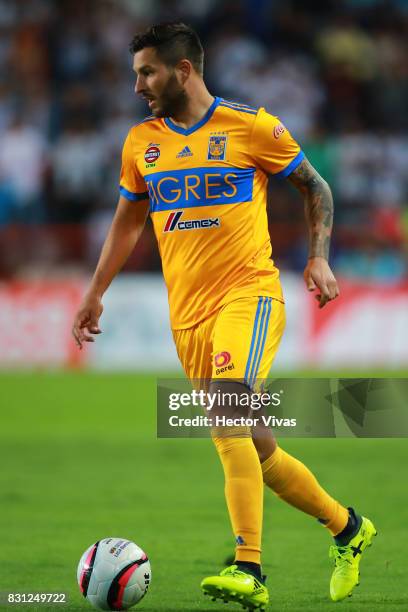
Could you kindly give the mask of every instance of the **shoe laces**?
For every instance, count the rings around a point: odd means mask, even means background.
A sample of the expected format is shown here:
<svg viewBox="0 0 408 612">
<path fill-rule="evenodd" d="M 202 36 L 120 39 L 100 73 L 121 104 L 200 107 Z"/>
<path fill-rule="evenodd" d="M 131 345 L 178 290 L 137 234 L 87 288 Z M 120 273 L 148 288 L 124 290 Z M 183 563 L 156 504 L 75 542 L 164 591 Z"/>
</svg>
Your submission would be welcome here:
<svg viewBox="0 0 408 612">
<path fill-rule="evenodd" d="M 336 567 L 346 567 L 346 564 L 352 565 L 353 555 L 352 549 L 350 545 L 343 546 L 331 545 L 329 549 L 329 557 L 334 558 Z"/>
<path fill-rule="evenodd" d="M 223 576 L 231 575 L 233 576 L 237 575 L 246 576 L 248 575 L 243 571 L 239 570 L 237 565 L 232 565 L 228 567 L 221 571 L 220 575 Z"/>
</svg>

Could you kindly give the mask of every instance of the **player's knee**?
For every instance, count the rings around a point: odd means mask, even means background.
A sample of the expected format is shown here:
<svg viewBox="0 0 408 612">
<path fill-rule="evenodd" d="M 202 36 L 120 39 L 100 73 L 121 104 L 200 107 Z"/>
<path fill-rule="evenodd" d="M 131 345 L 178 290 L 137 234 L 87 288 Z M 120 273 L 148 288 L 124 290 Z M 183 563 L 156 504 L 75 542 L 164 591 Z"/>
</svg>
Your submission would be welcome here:
<svg viewBox="0 0 408 612">
<path fill-rule="evenodd" d="M 258 454 L 259 459 L 261 463 L 265 462 L 275 451 L 277 447 L 277 443 L 274 437 L 271 429 L 269 427 L 269 431 L 264 430 L 257 432 L 253 435 L 253 441 Z"/>
<path fill-rule="evenodd" d="M 249 416 L 251 411 L 251 391 L 247 385 L 236 381 L 222 380 L 211 380 L 209 387 L 209 393 L 213 399 L 212 414 L 233 418 L 241 417 L 245 418 Z"/>
</svg>

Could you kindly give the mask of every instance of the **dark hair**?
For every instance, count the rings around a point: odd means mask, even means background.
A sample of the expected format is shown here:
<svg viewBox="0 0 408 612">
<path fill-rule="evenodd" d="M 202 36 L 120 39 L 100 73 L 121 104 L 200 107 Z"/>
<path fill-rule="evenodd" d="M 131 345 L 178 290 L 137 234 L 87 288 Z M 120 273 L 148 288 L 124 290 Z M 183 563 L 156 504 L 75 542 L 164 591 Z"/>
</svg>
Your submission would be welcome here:
<svg viewBox="0 0 408 612">
<path fill-rule="evenodd" d="M 168 66 L 175 66 L 182 59 L 188 59 L 199 74 L 203 75 L 203 65 L 204 51 L 200 40 L 197 34 L 191 27 L 180 21 L 166 22 L 151 26 L 145 32 L 136 34 L 130 44 L 130 52 L 134 54 L 139 51 L 147 47 L 154 47 L 161 60 Z"/>
</svg>

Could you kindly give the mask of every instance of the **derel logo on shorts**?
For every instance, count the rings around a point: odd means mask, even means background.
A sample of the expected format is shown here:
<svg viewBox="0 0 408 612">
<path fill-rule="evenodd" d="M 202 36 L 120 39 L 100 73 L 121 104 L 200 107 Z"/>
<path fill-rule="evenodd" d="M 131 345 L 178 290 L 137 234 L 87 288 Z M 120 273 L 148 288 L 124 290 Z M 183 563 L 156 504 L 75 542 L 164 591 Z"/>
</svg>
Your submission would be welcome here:
<svg viewBox="0 0 408 612">
<path fill-rule="evenodd" d="M 146 150 L 144 156 L 145 162 L 149 164 L 156 162 L 160 155 L 160 151 L 159 147 L 155 144 L 150 144 Z"/>
<path fill-rule="evenodd" d="M 227 365 L 231 360 L 231 356 L 229 352 L 224 351 L 215 355 L 214 360 L 216 368 L 217 367 L 223 367 Z"/>
<path fill-rule="evenodd" d="M 275 138 L 277 139 L 284 133 L 286 128 L 285 127 L 282 123 L 280 123 L 274 127 L 274 129 L 273 133 Z"/>
<path fill-rule="evenodd" d="M 234 363 L 231 363 L 231 354 L 225 350 L 221 352 L 216 354 L 214 358 L 214 362 L 216 369 L 216 375 L 222 374 L 228 370 L 232 370 L 235 369 Z"/>
</svg>

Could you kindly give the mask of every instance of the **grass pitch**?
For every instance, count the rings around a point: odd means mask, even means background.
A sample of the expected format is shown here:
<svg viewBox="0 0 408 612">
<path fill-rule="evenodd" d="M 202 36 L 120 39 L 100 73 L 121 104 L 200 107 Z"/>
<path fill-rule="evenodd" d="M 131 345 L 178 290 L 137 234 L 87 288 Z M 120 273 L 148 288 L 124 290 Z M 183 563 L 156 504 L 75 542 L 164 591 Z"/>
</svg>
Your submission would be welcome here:
<svg viewBox="0 0 408 612">
<path fill-rule="evenodd" d="M 0 430 L 0 506 L 1 510 L 0 591 L 39 592 L 68 592 L 69 604 L 51 608 L 65 610 L 92 610 L 76 585 L 76 568 L 80 555 L 94 540 L 113 535 L 135 540 L 150 556 L 153 576 L 151 590 L 137 608 L 146 612 L 242 610 L 239 606 L 212 603 L 203 597 L 198 586 L 203 577 L 222 568 L 224 558 L 233 551 L 233 540 L 224 503 L 222 469 L 210 440 L 157 440 L 155 429 L 155 377 L 115 374 L 0 374 L 1 425 Z M 350 599 L 338 605 L 329 602 L 328 587 L 332 566 L 328 558 L 329 537 L 322 526 L 276 499 L 270 491 L 265 492 L 263 559 L 271 597 L 270 611 L 328 612 L 338 606 L 348 612 L 401 612 L 408 609 L 407 557 L 406 553 L 408 520 L 406 484 L 408 449 L 407 440 L 332 439 L 282 440 L 282 446 L 305 462 L 334 496 L 372 518 L 380 534 L 361 562 L 361 584 Z M 41 610 L 45 606 L 21 605 L 16 610 Z"/>
</svg>

